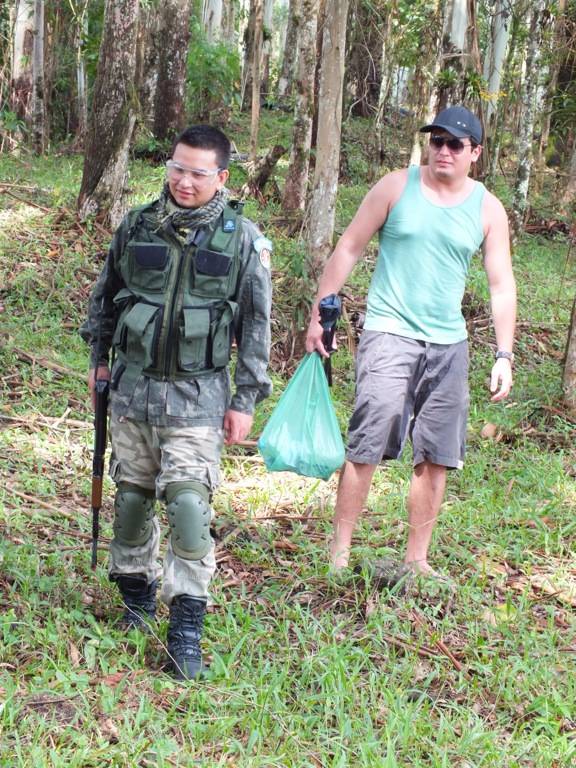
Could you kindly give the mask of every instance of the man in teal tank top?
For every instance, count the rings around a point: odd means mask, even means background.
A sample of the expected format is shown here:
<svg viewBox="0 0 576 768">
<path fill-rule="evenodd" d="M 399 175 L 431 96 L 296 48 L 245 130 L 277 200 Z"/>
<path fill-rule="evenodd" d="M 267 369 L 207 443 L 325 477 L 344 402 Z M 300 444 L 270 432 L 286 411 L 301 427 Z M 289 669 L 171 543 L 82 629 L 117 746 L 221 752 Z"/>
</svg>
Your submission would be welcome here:
<svg viewBox="0 0 576 768">
<path fill-rule="evenodd" d="M 330 556 L 334 571 L 348 567 L 352 534 L 367 498 L 374 470 L 382 460 L 398 458 L 408 436 L 413 444 L 414 466 L 408 498 L 409 531 L 403 566 L 390 570 L 389 584 L 403 574 L 438 575 L 427 560 L 431 537 L 444 495 L 447 469 L 463 467 L 468 405 L 468 358 L 466 325 L 460 309 L 471 256 L 481 247 L 488 281 L 497 348 L 490 386 L 492 401 L 504 400 L 512 386 L 512 350 L 515 324 L 516 290 L 511 264 L 507 215 L 499 200 L 469 176 L 470 167 L 481 156 L 482 128 L 476 116 L 460 105 L 442 110 L 433 122 L 420 130 L 430 134 L 428 165 L 389 172 L 370 190 L 337 245 L 323 272 L 308 329 L 306 348 L 325 356 L 317 303 L 324 297 L 340 290 L 374 234 L 379 233 L 379 253 L 368 295 L 366 318 L 358 350 L 355 409 L 350 422 L 347 459 L 340 476 Z"/>
</svg>

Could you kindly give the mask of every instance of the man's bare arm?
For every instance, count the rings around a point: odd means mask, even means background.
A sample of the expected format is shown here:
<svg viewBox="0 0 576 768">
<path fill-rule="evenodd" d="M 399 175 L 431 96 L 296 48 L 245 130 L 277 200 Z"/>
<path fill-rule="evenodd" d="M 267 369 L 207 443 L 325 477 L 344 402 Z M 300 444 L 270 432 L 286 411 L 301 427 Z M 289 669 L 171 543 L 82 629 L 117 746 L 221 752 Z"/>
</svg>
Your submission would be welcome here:
<svg viewBox="0 0 576 768">
<path fill-rule="evenodd" d="M 340 238 L 331 256 L 327 262 L 320 280 L 317 294 L 312 310 L 306 341 L 306 349 L 309 353 L 315 349 L 325 356 L 327 355 L 322 342 L 322 330 L 318 308 L 319 301 L 324 297 L 339 292 L 372 237 L 384 224 L 392 207 L 401 195 L 407 181 L 407 170 L 400 170 L 387 174 L 367 193 L 353 219 Z"/>
<path fill-rule="evenodd" d="M 491 308 L 498 350 L 512 352 L 516 318 L 516 287 L 513 273 L 510 253 L 508 220 L 504 208 L 497 198 L 488 193 L 483 210 L 483 218 L 486 223 L 484 247 L 484 266 L 487 276 L 491 302 Z M 490 388 L 493 402 L 501 400 L 508 395 L 512 385 L 512 361 L 502 358 L 497 360 L 492 369 Z"/>
</svg>

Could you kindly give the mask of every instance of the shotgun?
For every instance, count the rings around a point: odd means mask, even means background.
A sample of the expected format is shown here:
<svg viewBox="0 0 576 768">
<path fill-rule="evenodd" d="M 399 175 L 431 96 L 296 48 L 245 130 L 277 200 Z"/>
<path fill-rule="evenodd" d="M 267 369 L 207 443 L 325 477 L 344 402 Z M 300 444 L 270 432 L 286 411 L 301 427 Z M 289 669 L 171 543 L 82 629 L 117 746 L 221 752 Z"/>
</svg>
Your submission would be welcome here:
<svg viewBox="0 0 576 768">
<path fill-rule="evenodd" d="M 103 296 L 97 342 L 97 352 L 95 374 L 95 380 L 94 443 L 91 492 L 92 522 L 92 538 L 91 569 L 95 570 L 97 563 L 97 548 L 99 533 L 99 514 L 102 504 L 102 497 L 105 457 L 107 437 L 108 404 L 110 383 L 108 379 L 98 379 L 98 372 L 100 364 L 102 318 L 104 307 L 104 298 Z"/>
</svg>

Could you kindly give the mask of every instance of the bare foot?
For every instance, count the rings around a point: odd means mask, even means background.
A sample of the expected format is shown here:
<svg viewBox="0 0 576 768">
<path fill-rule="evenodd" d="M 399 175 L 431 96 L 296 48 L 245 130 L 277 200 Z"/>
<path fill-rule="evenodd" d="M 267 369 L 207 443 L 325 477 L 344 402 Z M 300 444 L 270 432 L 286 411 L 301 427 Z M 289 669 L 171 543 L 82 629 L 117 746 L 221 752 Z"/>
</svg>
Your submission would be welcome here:
<svg viewBox="0 0 576 768">
<path fill-rule="evenodd" d="M 333 540 L 330 543 L 330 568 L 334 571 L 340 571 L 348 567 L 350 555 L 350 547 L 346 545 L 341 545 Z"/>
<path fill-rule="evenodd" d="M 430 578 L 449 585 L 453 585 L 454 583 L 451 578 L 433 569 L 426 560 L 420 560 L 418 561 L 413 561 L 404 563 L 417 575 L 420 575 L 426 578 Z"/>
</svg>

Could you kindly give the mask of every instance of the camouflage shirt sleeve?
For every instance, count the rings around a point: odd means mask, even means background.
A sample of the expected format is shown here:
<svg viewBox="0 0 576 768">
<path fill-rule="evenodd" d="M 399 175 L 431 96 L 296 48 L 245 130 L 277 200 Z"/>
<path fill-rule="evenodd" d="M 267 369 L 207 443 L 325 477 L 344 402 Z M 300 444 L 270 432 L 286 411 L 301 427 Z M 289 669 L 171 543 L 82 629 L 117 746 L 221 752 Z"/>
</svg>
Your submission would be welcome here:
<svg viewBox="0 0 576 768">
<path fill-rule="evenodd" d="M 116 316 L 113 298 L 124 285 L 123 279 L 116 268 L 117 260 L 121 252 L 127 228 L 127 217 L 122 223 L 114 235 L 102 270 L 90 295 L 87 318 L 79 330 L 81 337 L 90 345 L 90 368 L 94 368 L 97 362 L 103 365 L 107 365 L 109 361 L 109 352 L 112 345 L 116 321 Z M 100 350 L 97 349 L 100 334 Z"/>
<path fill-rule="evenodd" d="M 238 316 L 235 325 L 235 334 L 237 345 L 237 359 L 235 373 L 235 393 L 232 398 L 230 409 L 241 412 L 251 414 L 256 404 L 271 393 L 272 385 L 267 373 L 270 350 L 270 322 L 272 291 L 270 260 L 271 244 L 252 222 L 243 218 L 242 265 L 238 285 L 236 300 L 239 306 Z"/>
</svg>

